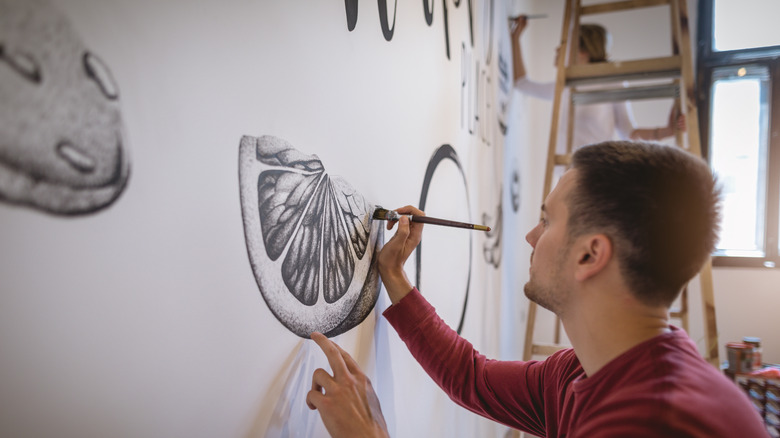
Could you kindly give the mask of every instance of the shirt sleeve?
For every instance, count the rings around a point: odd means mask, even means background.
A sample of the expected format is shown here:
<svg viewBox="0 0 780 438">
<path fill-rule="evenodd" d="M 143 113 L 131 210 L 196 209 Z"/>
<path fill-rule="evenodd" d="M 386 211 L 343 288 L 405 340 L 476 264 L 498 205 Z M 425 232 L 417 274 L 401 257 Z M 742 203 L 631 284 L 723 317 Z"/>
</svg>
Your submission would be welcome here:
<svg viewBox="0 0 780 438">
<path fill-rule="evenodd" d="M 529 96 L 547 100 L 553 100 L 555 89 L 555 83 L 552 82 L 546 83 L 535 82 L 525 77 L 517 79 L 514 85 L 517 90 Z"/>
<path fill-rule="evenodd" d="M 456 403 L 473 412 L 503 424 L 541 436 L 545 435 L 545 417 L 543 399 L 545 362 L 530 361 L 526 362 L 489 360 L 474 349 L 472 345 L 453 330 L 436 314 L 435 310 L 415 288 L 398 303 L 385 310 L 384 315 L 408 347 L 411 353 L 429 375 Z"/>
<path fill-rule="evenodd" d="M 630 139 L 631 134 L 636 128 L 636 126 L 630 104 L 627 100 L 622 102 L 618 102 L 614 104 L 615 120 L 615 128 L 620 139 L 625 140 Z"/>
</svg>

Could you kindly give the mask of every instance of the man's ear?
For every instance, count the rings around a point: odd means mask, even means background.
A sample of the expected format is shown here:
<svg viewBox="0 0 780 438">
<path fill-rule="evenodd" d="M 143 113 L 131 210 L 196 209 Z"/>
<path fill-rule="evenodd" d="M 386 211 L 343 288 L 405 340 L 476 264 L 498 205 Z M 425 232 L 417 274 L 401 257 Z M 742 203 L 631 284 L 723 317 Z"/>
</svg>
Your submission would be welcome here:
<svg viewBox="0 0 780 438">
<path fill-rule="evenodd" d="M 577 247 L 579 251 L 575 274 L 576 281 L 584 281 L 600 273 L 608 264 L 612 257 L 613 251 L 612 241 L 605 234 L 595 234 L 593 235 L 584 236 Z"/>
</svg>

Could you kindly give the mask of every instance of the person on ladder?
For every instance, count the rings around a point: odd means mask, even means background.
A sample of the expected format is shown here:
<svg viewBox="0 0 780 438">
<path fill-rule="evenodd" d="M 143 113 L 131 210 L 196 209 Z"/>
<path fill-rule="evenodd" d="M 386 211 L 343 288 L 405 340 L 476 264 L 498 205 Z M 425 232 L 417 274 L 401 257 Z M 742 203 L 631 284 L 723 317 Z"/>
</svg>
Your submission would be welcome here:
<svg viewBox="0 0 780 438">
<path fill-rule="evenodd" d="M 685 115 L 679 114 L 674 105 L 670 112 L 667 126 L 651 128 L 636 128 L 630 104 L 628 101 L 597 103 L 576 106 L 572 145 L 574 149 L 584 145 L 612 139 L 657 141 L 674 136 L 677 130 L 686 131 Z M 520 15 L 510 23 L 513 57 L 514 80 L 515 88 L 524 94 L 541 99 L 550 100 L 554 99 L 555 82 L 536 82 L 527 77 L 521 46 L 520 38 L 527 25 L 528 21 L 525 15 Z M 609 34 L 605 28 L 596 24 L 584 24 L 580 26 L 579 48 L 575 63 L 587 63 L 606 62 L 608 58 Z M 558 152 L 563 154 L 566 137 L 566 124 L 563 120 L 558 126 Z M 569 111 L 562 110 L 564 117 Z M 559 46 L 556 51 L 556 60 L 559 52 Z"/>
</svg>

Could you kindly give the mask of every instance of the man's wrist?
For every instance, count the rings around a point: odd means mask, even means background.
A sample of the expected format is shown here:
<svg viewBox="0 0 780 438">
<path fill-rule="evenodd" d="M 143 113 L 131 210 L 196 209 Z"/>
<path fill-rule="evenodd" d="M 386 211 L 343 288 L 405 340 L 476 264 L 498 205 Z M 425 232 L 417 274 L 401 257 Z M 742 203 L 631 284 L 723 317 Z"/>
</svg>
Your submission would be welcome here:
<svg viewBox="0 0 780 438">
<path fill-rule="evenodd" d="M 396 304 L 408 294 L 413 288 L 412 284 L 411 284 L 403 271 L 401 273 L 397 273 L 381 275 L 382 280 L 392 304 Z"/>
</svg>

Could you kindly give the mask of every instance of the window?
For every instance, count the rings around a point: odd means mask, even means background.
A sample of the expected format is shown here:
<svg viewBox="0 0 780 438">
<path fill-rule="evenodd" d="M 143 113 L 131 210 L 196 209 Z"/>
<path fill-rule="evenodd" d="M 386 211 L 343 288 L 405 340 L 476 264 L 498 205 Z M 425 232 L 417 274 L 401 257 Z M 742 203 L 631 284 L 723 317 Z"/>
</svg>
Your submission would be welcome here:
<svg viewBox="0 0 780 438">
<path fill-rule="evenodd" d="M 780 219 L 780 91 L 780 36 L 771 20 L 780 14 L 780 2 L 773 0 L 715 0 L 699 2 L 698 94 L 702 134 L 702 148 L 723 189 L 723 219 L 720 239 L 712 263 L 717 266 L 780 267 Z"/>
</svg>

